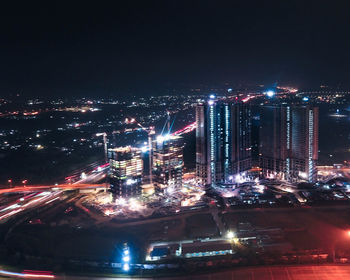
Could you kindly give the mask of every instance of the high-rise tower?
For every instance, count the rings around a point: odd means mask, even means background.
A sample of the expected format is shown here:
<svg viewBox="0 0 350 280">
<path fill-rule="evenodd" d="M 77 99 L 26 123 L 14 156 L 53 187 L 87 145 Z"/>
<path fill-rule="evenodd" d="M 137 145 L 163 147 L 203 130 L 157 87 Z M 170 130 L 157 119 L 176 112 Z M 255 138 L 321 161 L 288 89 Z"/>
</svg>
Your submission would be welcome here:
<svg viewBox="0 0 350 280">
<path fill-rule="evenodd" d="M 317 171 L 318 149 L 318 108 L 310 106 L 270 106 L 262 107 L 260 119 L 261 123 L 260 134 L 260 164 L 265 175 L 271 175 L 283 178 L 291 181 L 295 180 L 302 179 L 312 182 L 316 180 Z"/>
<path fill-rule="evenodd" d="M 251 114 L 250 107 L 243 103 L 235 103 L 215 100 L 215 98 L 210 98 L 207 102 L 196 105 L 196 121 L 197 125 L 196 132 L 196 176 L 198 181 L 202 184 L 210 184 L 223 183 L 232 181 L 232 176 L 236 174 L 251 168 Z"/>
</svg>

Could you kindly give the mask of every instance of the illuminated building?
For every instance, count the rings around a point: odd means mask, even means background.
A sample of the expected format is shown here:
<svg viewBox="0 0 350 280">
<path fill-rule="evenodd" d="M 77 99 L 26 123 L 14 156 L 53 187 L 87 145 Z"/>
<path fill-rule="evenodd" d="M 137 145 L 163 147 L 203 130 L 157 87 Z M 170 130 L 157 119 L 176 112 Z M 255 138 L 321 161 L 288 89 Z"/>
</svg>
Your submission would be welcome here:
<svg viewBox="0 0 350 280">
<path fill-rule="evenodd" d="M 120 196 L 131 196 L 136 195 L 141 193 L 141 187 L 143 166 L 143 162 L 141 156 L 141 150 L 137 148 L 133 148 L 129 146 L 124 147 L 119 147 L 112 149 L 108 149 L 108 155 L 110 163 L 110 170 L 109 179 L 111 191 L 116 194 Z"/>
<path fill-rule="evenodd" d="M 309 106 L 266 106 L 261 108 L 261 114 L 260 119 L 261 123 L 260 132 L 260 166 L 265 176 L 270 176 L 283 178 L 292 181 L 302 179 L 311 182 L 315 181 L 317 172 L 316 168 L 318 157 L 318 108 Z"/>
<path fill-rule="evenodd" d="M 163 190 L 168 187 L 182 188 L 183 164 L 184 166 L 183 157 L 183 139 L 179 136 L 175 136 L 167 135 L 165 136 L 158 136 L 156 140 L 153 143 L 153 182 L 157 190 Z"/>
<path fill-rule="evenodd" d="M 205 185 L 209 184 L 224 183 L 232 181 L 233 175 L 251 169 L 251 111 L 249 105 L 242 103 L 237 103 L 218 101 L 212 95 L 206 103 L 197 104 L 196 109 L 196 121 L 197 125 L 196 132 L 196 175 L 198 182 Z"/>
</svg>

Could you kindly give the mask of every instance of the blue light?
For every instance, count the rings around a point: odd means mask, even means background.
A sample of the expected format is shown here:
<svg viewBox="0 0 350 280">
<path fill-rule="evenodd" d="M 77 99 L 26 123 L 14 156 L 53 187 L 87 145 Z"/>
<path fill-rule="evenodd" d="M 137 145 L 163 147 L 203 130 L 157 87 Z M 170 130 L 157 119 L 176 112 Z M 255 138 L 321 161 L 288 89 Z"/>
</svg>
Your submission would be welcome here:
<svg viewBox="0 0 350 280">
<path fill-rule="evenodd" d="M 213 94 L 212 94 L 208 97 L 211 99 L 215 99 L 216 96 Z"/>
<path fill-rule="evenodd" d="M 309 101 L 309 97 L 304 97 L 303 96 L 302 101 L 306 101 L 304 102 Z"/>
<path fill-rule="evenodd" d="M 122 253 L 122 270 L 126 272 L 130 270 L 130 263 L 131 259 L 130 252 L 129 248 L 125 242 L 124 247 Z"/>
<path fill-rule="evenodd" d="M 233 89 L 232 88 L 228 88 L 227 90 L 228 92 L 232 92 Z"/>
<path fill-rule="evenodd" d="M 129 271 L 130 269 L 130 265 L 128 263 L 124 263 L 126 264 L 123 264 L 123 270 L 125 271 Z"/>
<path fill-rule="evenodd" d="M 123 258 L 123 262 L 128 263 L 130 260 L 130 256 L 126 255 L 128 256 L 124 256 Z"/>
<path fill-rule="evenodd" d="M 275 94 L 276 93 L 272 90 L 268 90 L 268 91 L 264 93 L 269 97 L 273 97 Z"/>
</svg>

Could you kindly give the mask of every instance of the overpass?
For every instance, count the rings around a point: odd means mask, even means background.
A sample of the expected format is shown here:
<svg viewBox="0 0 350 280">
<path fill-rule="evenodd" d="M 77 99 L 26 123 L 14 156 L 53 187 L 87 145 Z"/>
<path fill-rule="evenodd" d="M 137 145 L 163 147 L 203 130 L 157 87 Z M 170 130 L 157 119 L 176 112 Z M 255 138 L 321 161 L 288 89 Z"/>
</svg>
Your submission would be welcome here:
<svg viewBox="0 0 350 280">
<path fill-rule="evenodd" d="M 1 189 L 0 190 L 0 194 L 10 193 L 31 192 L 45 191 L 56 190 L 76 190 L 85 189 L 106 188 L 106 184 L 105 183 L 99 184 L 95 184 L 80 183 L 76 184 L 70 184 L 48 185 L 38 185 L 16 186 L 11 188 Z"/>
</svg>

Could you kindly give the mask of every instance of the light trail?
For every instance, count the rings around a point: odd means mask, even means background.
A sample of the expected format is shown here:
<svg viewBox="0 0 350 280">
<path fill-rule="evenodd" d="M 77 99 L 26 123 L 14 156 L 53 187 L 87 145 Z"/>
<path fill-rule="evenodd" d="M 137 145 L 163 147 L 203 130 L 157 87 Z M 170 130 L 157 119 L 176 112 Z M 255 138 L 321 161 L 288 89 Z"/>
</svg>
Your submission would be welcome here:
<svg viewBox="0 0 350 280">
<path fill-rule="evenodd" d="M 173 135 L 176 136 L 184 135 L 183 134 L 189 133 L 196 129 L 196 122 L 194 122 L 190 124 L 179 130 L 178 130 L 171 134 Z"/>
<path fill-rule="evenodd" d="M 59 198 L 59 195 L 63 192 L 61 191 L 58 191 L 54 192 L 42 192 L 38 193 L 32 197 L 30 199 L 27 203 L 27 201 L 19 203 L 15 203 L 9 206 L 2 210 L 2 212 L 6 212 L 1 215 L 0 216 L 0 221 L 9 218 L 18 213 L 28 209 L 28 208 L 37 206 L 43 203 L 47 204 L 54 201 Z"/>
<path fill-rule="evenodd" d="M 12 277 L 27 278 L 43 278 L 52 279 L 56 277 L 49 271 L 28 271 L 26 270 L 21 273 L 17 272 L 8 271 L 4 270 L 0 270 L 0 275 Z"/>
</svg>

